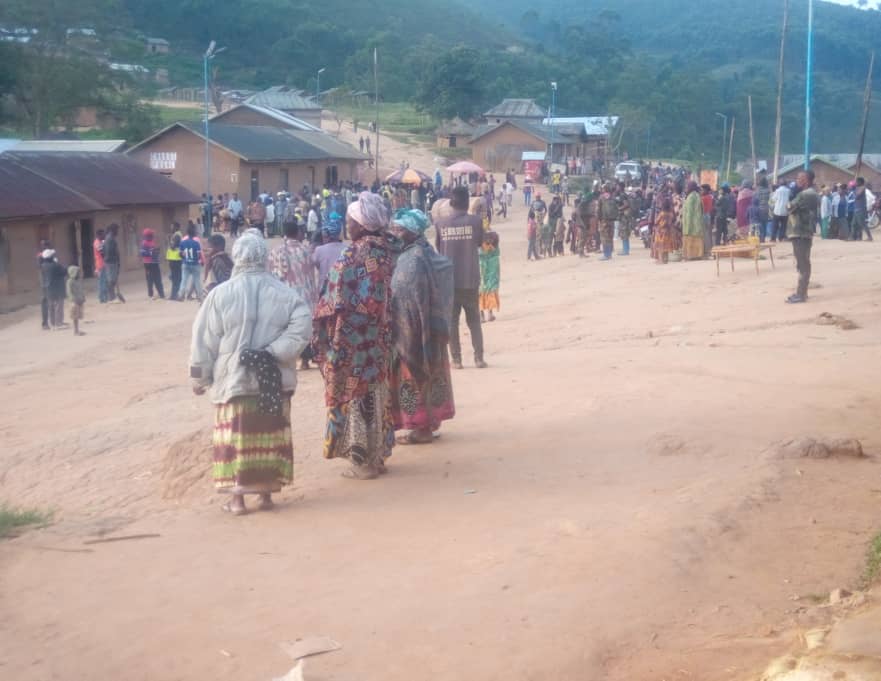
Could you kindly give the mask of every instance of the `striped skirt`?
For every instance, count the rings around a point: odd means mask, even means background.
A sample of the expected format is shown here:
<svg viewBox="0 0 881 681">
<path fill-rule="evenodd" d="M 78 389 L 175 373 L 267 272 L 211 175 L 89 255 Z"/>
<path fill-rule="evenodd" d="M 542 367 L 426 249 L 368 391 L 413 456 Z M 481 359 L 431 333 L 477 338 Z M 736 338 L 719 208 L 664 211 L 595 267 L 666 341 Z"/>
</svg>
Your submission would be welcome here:
<svg viewBox="0 0 881 681">
<path fill-rule="evenodd" d="M 213 476 L 216 488 L 221 491 L 237 494 L 277 492 L 293 479 L 293 449 L 290 422 L 290 394 L 284 394 L 282 416 L 266 415 L 257 408 L 257 396 L 235 397 L 225 404 L 216 405 L 213 439 Z"/>
</svg>

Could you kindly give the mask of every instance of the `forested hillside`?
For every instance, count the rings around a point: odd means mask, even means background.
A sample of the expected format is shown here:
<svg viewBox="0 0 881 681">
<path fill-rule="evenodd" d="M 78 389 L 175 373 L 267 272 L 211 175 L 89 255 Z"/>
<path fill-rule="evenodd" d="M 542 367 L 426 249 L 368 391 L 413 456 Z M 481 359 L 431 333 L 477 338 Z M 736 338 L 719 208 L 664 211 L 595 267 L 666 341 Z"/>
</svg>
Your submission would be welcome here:
<svg viewBox="0 0 881 681">
<path fill-rule="evenodd" d="M 322 67 L 321 86 L 373 91 L 373 49 L 379 49 L 380 95 L 387 101 L 409 101 L 438 118 L 474 116 L 503 97 L 534 97 L 544 108 L 550 105 L 550 81 L 558 82 L 557 109 L 560 114 L 616 114 L 621 116 L 620 147 L 633 155 L 672 156 L 714 164 L 720 156 L 722 125 L 716 111 L 736 120 L 735 148 L 742 157 L 748 152 L 746 100 L 752 94 L 758 154 L 770 153 L 773 131 L 776 62 L 783 0 L 731 0 L 723 5 L 655 0 L 560 0 L 550 9 L 525 0 L 497 0 L 430 2 L 423 0 L 384 0 L 378 3 L 353 3 L 343 0 L 308 3 L 303 0 L 87 0 L 64 4 L 64 15 L 53 14 L 56 0 L 9 0 L 0 6 L 0 25 L 47 27 L 43 35 L 63 35 L 65 27 L 94 26 L 99 32 L 102 51 L 112 60 L 142 62 L 151 69 L 167 68 L 174 84 L 199 86 L 201 77 L 201 54 L 211 39 L 227 49 L 213 62 L 219 87 L 258 87 L 284 83 L 311 91 Z M 851 151 L 856 144 L 867 59 L 881 28 L 881 14 L 817 2 L 816 79 L 813 118 L 816 150 Z M 802 145 L 806 2 L 793 0 L 788 38 L 784 150 L 797 151 Z M 35 86 L 31 75 L 58 72 L 39 67 L 56 60 L 76 59 L 76 71 L 83 71 L 85 55 L 44 49 L 35 63 L 32 47 L 5 46 L 8 67 L 0 80 L 22 99 L 52 100 L 56 88 Z M 44 124 L 80 99 L 99 100 L 89 88 L 58 88 L 67 104 L 46 103 L 40 116 Z M 158 36 L 172 41 L 172 54 L 147 58 L 136 36 Z M 873 115 L 868 147 L 881 149 L 881 112 Z M 150 86 L 134 83 L 148 95 Z"/>
</svg>

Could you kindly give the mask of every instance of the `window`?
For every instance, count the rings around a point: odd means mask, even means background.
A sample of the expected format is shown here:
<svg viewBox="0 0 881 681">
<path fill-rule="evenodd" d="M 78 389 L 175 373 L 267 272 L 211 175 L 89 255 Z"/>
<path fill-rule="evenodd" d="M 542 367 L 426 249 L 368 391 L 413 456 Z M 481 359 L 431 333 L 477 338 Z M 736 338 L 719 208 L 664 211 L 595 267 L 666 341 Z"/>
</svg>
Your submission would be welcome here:
<svg viewBox="0 0 881 681">
<path fill-rule="evenodd" d="M 252 169 L 250 172 L 250 189 L 251 201 L 255 201 L 258 197 L 260 192 L 259 181 L 259 169 Z"/>
<path fill-rule="evenodd" d="M 287 168 L 281 168 L 280 171 L 280 190 L 289 191 L 289 173 Z"/>
</svg>

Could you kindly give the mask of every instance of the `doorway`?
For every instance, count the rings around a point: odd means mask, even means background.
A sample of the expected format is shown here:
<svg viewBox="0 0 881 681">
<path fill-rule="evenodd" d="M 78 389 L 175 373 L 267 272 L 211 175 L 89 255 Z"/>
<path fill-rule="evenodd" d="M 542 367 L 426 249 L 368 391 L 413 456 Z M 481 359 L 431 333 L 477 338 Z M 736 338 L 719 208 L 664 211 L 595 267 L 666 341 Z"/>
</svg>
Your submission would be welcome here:
<svg viewBox="0 0 881 681">
<path fill-rule="evenodd" d="M 259 169 L 252 169 L 250 172 L 250 202 L 256 201 L 260 193 L 259 188 Z"/>
<path fill-rule="evenodd" d="M 332 166 L 327 166 L 326 170 L 325 187 L 336 187 L 338 180 L 338 170 L 336 165 L 330 165 Z"/>
<path fill-rule="evenodd" d="M 77 244 L 77 235 L 76 222 L 69 224 L 68 229 L 69 238 L 67 242 L 71 245 L 71 250 L 69 262 L 78 264 L 82 271 L 83 278 L 90 278 L 95 276 L 95 264 L 93 247 L 94 233 L 94 229 L 92 220 L 85 220 L 80 220 L 80 240 Z M 80 253 L 83 255 L 80 261 Z"/>
</svg>

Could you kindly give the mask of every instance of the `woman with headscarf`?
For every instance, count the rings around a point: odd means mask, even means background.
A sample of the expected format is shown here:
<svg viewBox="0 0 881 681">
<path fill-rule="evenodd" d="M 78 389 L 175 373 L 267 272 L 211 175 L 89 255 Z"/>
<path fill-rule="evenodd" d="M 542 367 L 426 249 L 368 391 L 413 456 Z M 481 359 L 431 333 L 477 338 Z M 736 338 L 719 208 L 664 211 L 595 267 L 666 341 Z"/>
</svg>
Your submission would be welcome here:
<svg viewBox="0 0 881 681">
<path fill-rule="evenodd" d="M 704 255 L 704 238 L 703 207 L 697 182 L 692 181 L 687 184 L 687 195 L 683 204 L 681 220 L 683 237 L 683 259 L 687 260 L 702 259 Z"/>
<path fill-rule="evenodd" d="M 311 326 L 309 306 L 301 293 L 286 286 L 267 271 L 268 250 L 258 231 L 250 229 L 233 244 L 232 254 L 235 267 L 230 280 L 207 295 L 193 324 L 190 369 L 194 392 L 200 396 L 210 387 L 215 410 L 213 442 L 213 476 L 217 490 L 233 496 L 222 508 L 237 516 L 246 513 L 244 494 L 260 495 L 259 511 L 273 507 L 271 495 L 293 480 L 293 452 L 290 418 L 290 401 L 296 387 L 296 359 L 309 341 Z"/>
<path fill-rule="evenodd" d="M 352 242 L 341 254 L 330 271 L 314 314 L 313 348 L 325 381 L 325 400 L 328 411 L 324 448 L 324 458 L 347 458 L 353 466 L 342 475 L 354 479 L 371 479 L 385 471 L 384 459 L 391 455 L 394 439 L 388 378 L 391 348 L 391 334 L 389 321 L 390 289 L 396 251 L 385 233 L 388 223 L 388 214 L 381 196 L 363 191 L 347 210 L 347 226 Z"/>
<path fill-rule="evenodd" d="M 736 220 L 738 237 L 742 239 L 746 239 L 750 232 L 750 212 L 753 202 L 753 182 L 749 180 L 744 180 L 738 193 L 736 203 Z"/>
<path fill-rule="evenodd" d="M 430 222 L 422 210 L 397 211 L 392 223 L 394 233 L 402 240 L 403 248 L 392 276 L 391 321 L 393 348 L 390 382 L 395 430 L 407 429 L 407 433 L 398 436 L 397 442 L 401 444 L 425 444 L 433 441 L 433 432 L 439 429 L 442 421 L 451 419 L 455 415 L 448 348 L 454 289 L 453 264 L 450 259 L 439 255 L 423 236 Z"/>
</svg>

